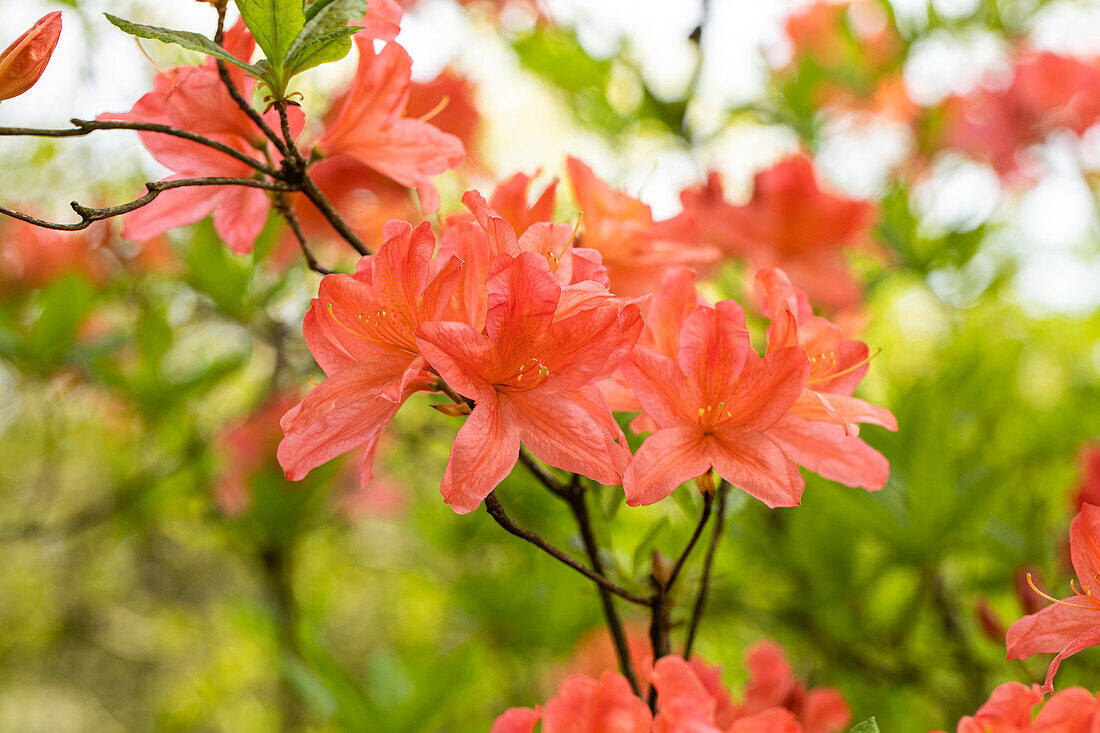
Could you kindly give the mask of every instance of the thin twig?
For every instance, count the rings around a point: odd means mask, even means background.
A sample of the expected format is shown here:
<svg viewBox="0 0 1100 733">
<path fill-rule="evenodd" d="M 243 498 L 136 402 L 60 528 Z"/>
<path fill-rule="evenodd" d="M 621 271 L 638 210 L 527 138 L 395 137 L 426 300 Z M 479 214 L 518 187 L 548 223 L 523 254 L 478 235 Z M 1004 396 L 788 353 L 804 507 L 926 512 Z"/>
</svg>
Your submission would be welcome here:
<svg viewBox="0 0 1100 733">
<path fill-rule="evenodd" d="M 243 95 L 234 82 L 231 76 L 226 63 L 219 59 L 215 59 L 216 65 L 220 79 L 238 107 L 247 115 L 262 133 L 269 139 L 284 158 L 288 157 L 288 151 L 285 144 L 266 122 L 261 115 Z M 219 8 L 217 27 L 214 40 L 222 46 L 224 39 L 225 13 Z"/>
<path fill-rule="evenodd" d="M 53 138 L 81 137 L 96 131 L 107 130 L 128 130 L 142 132 L 160 133 L 188 140 L 221 152 L 271 177 L 277 178 L 281 175 L 276 169 L 228 145 L 204 136 L 185 130 L 167 125 L 155 123 L 114 120 L 90 120 L 72 119 L 73 128 L 59 129 L 48 129 L 13 127 L 0 127 L 0 136 L 27 136 Z"/>
<path fill-rule="evenodd" d="M 298 218 L 291 205 L 284 199 L 275 204 L 278 211 L 287 222 L 295 237 L 298 242 L 304 257 L 310 269 L 322 275 L 332 274 L 336 272 L 320 264 L 312 250 Z"/>
<path fill-rule="evenodd" d="M 705 610 L 713 564 L 717 549 L 724 532 L 725 512 L 725 507 L 730 485 L 724 479 L 720 484 L 718 490 L 716 513 L 714 532 L 705 557 L 700 587 L 695 601 L 682 656 L 686 659 L 690 658 L 697 630 Z"/>
<path fill-rule="evenodd" d="M 131 212 L 150 203 L 165 191 L 179 188 L 230 185 L 241 186 L 276 191 L 294 191 L 292 187 L 283 183 L 253 179 L 226 177 L 204 177 L 200 178 L 169 180 L 145 183 L 147 192 L 144 196 L 121 205 L 103 208 L 90 208 L 73 201 L 70 206 L 81 217 L 81 221 L 70 224 L 57 223 L 32 216 L 0 205 L 0 214 L 8 216 L 42 228 L 63 231 L 79 231 L 87 228 L 96 222 L 111 218 Z"/>
<path fill-rule="evenodd" d="M 704 493 L 704 503 L 699 521 L 688 543 L 677 560 L 664 584 L 664 589 L 666 593 L 671 590 L 687 560 L 697 543 L 710 516 L 713 503 L 713 495 L 709 493 Z"/>
<path fill-rule="evenodd" d="M 509 518 L 494 492 L 490 492 L 484 501 L 487 512 L 506 531 L 532 544 L 609 591 L 635 604 L 646 606 L 650 603 L 649 599 L 635 594 L 619 586 L 601 574 L 597 573 L 574 559 L 533 532 L 519 527 Z"/>
<path fill-rule="evenodd" d="M 609 592 L 601 587 L 599 593 L 605 619 L 612 637 L 621 672 L 628 681 L 636 695 L 640 695 L 640 688 L 637 681 L 623 624 Z M 600 555 L 599 547 L 592 528 L 587 506 L 586 495 L 576 478 L 571 486 L 573 490 L 569 503 L 578 524 L 585 549 L 594 570 L 601 575 L 607 577 Z"/>
<path fill-rule="evenodd" d="M 571 491 L 543 466 L 525 447 L 520 447 L 519 459 L 544 486 L 554 494 L 572 504 Z"/>
<path fill-rule="evenodd" d="M 300 183 L 302 193 L 314 204 L 329 223 L 360 255 L 371 255 L 371 250 L 350 227 L 337 211 L 331 202 L 307 173 L 303 173 Z"/>
</svg>

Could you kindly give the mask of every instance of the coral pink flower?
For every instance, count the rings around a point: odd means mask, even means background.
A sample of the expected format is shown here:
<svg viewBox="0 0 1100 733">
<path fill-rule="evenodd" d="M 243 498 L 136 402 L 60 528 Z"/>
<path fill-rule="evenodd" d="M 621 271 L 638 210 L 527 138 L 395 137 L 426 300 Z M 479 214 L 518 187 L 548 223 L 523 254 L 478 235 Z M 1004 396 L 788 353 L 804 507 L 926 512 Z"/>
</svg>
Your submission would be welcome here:
<svg viewBox="0 0 1100 733">
<path fill-rule="evenodd" d="M 544 709 L 512 708 L 495 721 L 490 733 L 532 733 L 541 718 L 542 724 L 541 733 L 649 733 L 652 729 L 652 716 L 645 702 L 634 695 L 627 680 L 615 672 L 605 672 L 599 680 L 581 675 L 573 675 L 563 680 L 557 695 L 548 702 Z"/>
<path fill-rule="evenodd" d="M 757 268 L 772 266 L 781 268 L 806 291 L 811 300 L 834 310 L 852 306 L 860 300 L 861 287 L 852 276 L 844 260 L 844 250 L 852 246 L 867 245 L 875 216 L 874 206 L 865 201 L 845 198 L 822 190 L 818 185 L 812 161 L 806 156 L 798 155 L 785 159 L 756 175 L 753 197 L 746 205 L 728 207 L 720 216 L 724 226 L 728 227 L 727 252 L 745 254 Z M 711 192 L 707 199 L 712 204 L 699 213 L 713 213 L 715 193 Z"/>
<path fill-rule="evenodd" d="M 611 188 L 595 176 L 591 169 L 578 159 L 570 157 L 567 162 L 567 173 L 582 215 L 583 246 L 599 251 L 609 274 L 612 290 L 619 295 L 642 295 L 650 293 L 658 286 L 666 269 L 677 264 L 702 266 L 715 263 L 721 254 L 715 249 L 698 245 L 695 241 L 678 241 L 662 237 L 648 205 Z"/>
<path fill-rule="evenodd" d="M 659 712 L 654 721 L 653 733 L 724 733 L 728 731 L 738 733 L 803 733 L 803 728 L 790 710 L 777 706 L 755 711 L 736 711 L 731 708 L 720 710 L 716 699 L 697 673 L 697 667 L 676 656 L 665 656 L 655 663 L 650 679 L 658 692 Z"/>
<path fill-rule="evenodd" d="M 946 121 L 944 135 L 944 143 L 990 163 L 1000 175 L 1011 178 L 1018 175 L 1020 149 L 1041 141 L 1044 135 L 1054 128 L 1067 128 L 1079 134 L 1100 118 L 1100 66 L 1094 61 L 1086 61 L 1049 52 L 1025 52 L 1017 58 L 1012 82 L 1003 90 L 977 89 L 966 96 L 949 98 L 944 105 Z"/>
<path fill-rule="evenodd" d="M 1071 523 L 1070 534 L 1070 546 L 1072 561 L 1080 588 L 1072 584 L 1074 595 L 1060 600 L 1043 594 L 1053 604 L 1036 613 L 1023 617 L 1012 624 L 1007 634 L 1008 659 L 1023 659 L 1038 653 L 1058 653 L 1050 664 L 1043 688 L 1044 693 L 1053 690 L 1052 682 L 1062 660 L 1092 646 L 1100 645 L 1100 600 L 1092 592 L 1100 582 L 1100 507 L 1085 504 Z"/>
<path fill-rule="evenodd" d="M 32 87 L 39 79 L 47 66 L 58 41 L 62 28 L 62 15 L 60 11 L 54 11 L 42 17 L 28 30 L 19 37 L 0 54 L 0 101 L 7 100 L 22 94 Z"/>
<path fill-rule="evenodd" d="M 417 188 L 424 209 L 430 213 L 439 207 L 439 194 L 429 177 L 460 165 L 465 157 L 462 142 L 455 136 L 445 133 L 430 123 L 404 116 L 410 93 L 411 60 L 405 50 L 392 41 L 376 54 L 372 38 L 359 34 L 354 38 L 360 54 L 357 73 L 350 89 L 331 115 L 324 134 L 317 143 L 317 149 L 328 158 L 346 154 L 401 185 Z"/>
<path fill-rule="evenodd" d="M 784 271 L 765 267 L 755 276 L 764 294 L 771 320 L 768 330 L 768 350 L 798 345 L 809 356 L 811 369 L 805 390 L 791 410 L 769 433 L 794 461 L 827 478 L 852 486 L 880 489 L 889 476 L 889 465 L 885 458 L 858 437 L 858 423 L 873 423 L 897 431 L 896 418 L 887 410 L 854 397 L 852 393 L 868 371 L 870 356 L 868 346 L 859 340 L 845 339 L 839 328 L 824 318 L 813 314 L 805 293 L 793 286 Z"/>
<path fill-rule="evenodd" d="M 69 273 L 79 273 L 95 282 L 101 282 L 106 277 L 106 268 L 99 256 L 98 245 L 105 233 L 105 227 L 99 226 L 84 232 L 63 232 L 41 228 L 14 219 L 0 230 L 0 277 L 0 296 L 10 291 L 40 288 Z"/>
<path fill-rule="evenodd" d="M 203 134 L 249 155 L 267 146 L 267 140 L 228 94 L 212 62 L 201 66 L 178 67 L 156 75 L 154 91 L 140 98 L 129 113 L 99 115 L 99 119 L 160 123 Z M 235 186 L 215 186 L 175 189 L 163 192 L 153 202 L 126 215 L 123 236 L 138 241 L 146 241 L 177 227 L 185 226 L 201 220 L 212 213 L 215 230 L 231 249 L 240 253 L 250 252 L 266 221 L 271 205 L 270 195 L 265 190 Z M 139 133 L 145 146 L 157 161 L 175 172 L 165 180 L 213 176 L 251 178 L 254 172 L 248 165 L 213 149 L 178 138 L 156 133 Z M 240 58 L 250 58 L 255 42 L 241 23 L 226 33 L 226 48 Z M 234 67 L 231 75 L 246 98 L 250 98 L 255 82 Z M 292 132 L 299 133 L 305 121 L 299 109 L 291 108 Z M 279 127 L 277 112 L 271 111 L 266 117 L 269 124 Z"/>
<path fill-rule="evenodd" d="M 1083 688 L 1077 687 L 1066 689 L 1053 695 L 1043 704 L 1039 685 L 1025 686 L 1016 682 L 1008 682 L 1001 685 L 994 690 L 987 702 L 980 707 L 973 716 L 965 716 L 958 723 L 955 733 L 1094 733 L 1100 726 L 1100 702 L 1095 694 Z M 1035 714 L 1041 703 L 1043 707 Z"/>
<path fill-rule="evenodd" d="M 736 707 L 736 714 L 742 716 L 776 707 L 786 707 L 796 716 L 806 733 L 834 733 L 844 730 L 851 720 L 851 711 L 839 692 L 830 687 L 817 687 L 807 691 L 802 683 L 796 680 L 782 647 L 774 641 L 761 641 L 749 648 L 745 656 L 745 665 L 749 672 L 750 678 L 740 705 Z"/>
<path fill-rule="evenodd" d="M 386 240 L 376 255 L 363 257 L 354 275 L 336 274 L 323 277 L 317 297 L 305 317 L 304 334 L 312 354 L 328 377 L 281 419 L 286 437 L 279 446 L 278 457 L 290 480 L 299 480 L 315 467 L 359 445 L 366 447 L 361 470 L 361 482 L 371 480 L 373 455 L 380 434 L 407 397 L 433 383 L 413 334 L 421 323 L 440 317 L 458 280 L 460 261 L 449 257 L 432 275 L 435 238 L 427 222 L 414 229 L 405 222 L 393 221 L 386 227 Z"/>
<path fill-rule="evenodd" d="M 554 214 L 556 191 L 558 182 L 556 178 L 548 184 L 533 202 L 529 202 L 528 196 L 532 178 L 522 173 L 517 173 L 498 185 L 489 199 L 489 207 L 513 226 L 516 231 L 524 231 L 537 222 L 552 221 Z"/>
<path fill-rule="evenodd" d="M 546 257 L 530 251 L 516 255 L 500 254 L 492 263 L 488 283 L 488 304 L 484 334 L 466 323 L 448 322 L 426 323 L 417 330 L 417 341 L 428 362 L 451 387 L 477 404 L 454 441 L 441 488 L 444 498 L 459 513 L 471 512 L 509 473 L 517 460 L 521 439 L 540 460 L 564 470 L 580 473 L 604 484 L 619 484 L 630 453 L 616 440 L 622 437 L 604 400 L 594 383 L 610 374 L 636 341 L 642 323 L 636 306 L 607 305 L 578 310 L 562 296 L 567 292 L 550 271 Z"/>
<path fill-rule="evenodd" d="M 462 143 L 469 161 L 473 160 L 481 125 L 481 116 L 476 105 L 476 87 L 469 78 L 447 67 L 434 79 L 427 82 L 412 82 L 405 112 L 406 117 L 419 119 L 430 123 L 443 132 L 457 137 Z"/>
<path fill-rule="evenodd" d="M 1077 508 L 1084 504 L 1100 505 L 1100 443 L 1091 443 L 1082 447 L 1078 455 L 1078 460 L 1080 475 L 1080 482 L 1074 498 L 1074 503 Z"/>
<path fill-rule="evenodd" d="M 643 442 L 623 477 L 628 505 L 652 504 L 668 495 L 682 482 L 698 477 L 712 468 L 723 478 L 772 507 L 798 505 L 804 484 L 798 469 L 766 432 L 788 412 L 806 385 L 811 366 L 804 352 L 795 346 L 776 349 L 761 360 L 751 348 L 742 308 L 728 299 L 713 306 L 697 306 L 682 324 L 676 359 L 638 345 L 621 369 L 647 413 L 660 428 Z"/>
<path fill-rule="evenodd" d="M 255 410 L 243 420 L 223 430 L 218 437 L 217 444 L 222 446 L 223 460 L 221 469 L 214 483 L 214 500 L 219 510 L 229 517 L 239 517 L 247 511 L 251 502 L 250 483 L 263 468 L 273 463 L 277 446 L 282 435 L 278 425 L 280 417 L 297 401 L 291 395 L 277 395 Z"/>
</svg>

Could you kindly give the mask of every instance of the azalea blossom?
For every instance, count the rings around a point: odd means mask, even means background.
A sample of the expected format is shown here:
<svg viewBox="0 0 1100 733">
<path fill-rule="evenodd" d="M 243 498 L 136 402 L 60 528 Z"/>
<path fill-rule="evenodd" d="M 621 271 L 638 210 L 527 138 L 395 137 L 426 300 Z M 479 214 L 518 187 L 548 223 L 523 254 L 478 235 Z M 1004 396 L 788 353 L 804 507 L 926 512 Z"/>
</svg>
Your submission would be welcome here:
<svg viewBox="0 0 1100 733">
<path fill-rule="evenodd" d="M 554 467 L 581 474 L 605 484 L 619 484 L 629 455 L 610 410 L 594 383 L 612 373 L 636 340 L 642 325 L 637 306 L 601 305 L 579 308 L 551 271 L 546 257 L 530 250 L 516 254 L 500 253 L 492 262 L 487 283 L 488 299 L 484 333 L 462 322 L 430 322 L 417 329 L 417 344 L 432 368 L 455 390 L 476 405 L 454 440 L 441 488 L 445 500 L 458 513 L 471 512 L 508 475 L 517 460 L 521 440 L 540 459 Z"/>
<path fill-rule="evenodd" d="M 1100 118 L 1100 67 L 1095 60 L 1084 60 L 1047 51 L 1038 52 L 1024 51 L 1016 57 L 1012 81 L 1006 88 L 993 90 L 980 87 L 964 97 L 951 97 L 942 105 L 946 119 L 943 143 L 989 163 L 1003 178 L 1019 178 L 1020 154 L 1026 147 L 1040 142 L 1047 133 L 1056 128 L 1064 128 L 1080 134 Z"/>
<path fill-rule="evenodd" d="M 411 88 L 411 59 L 402 47 L 391 41 L 379 52 L 375 52 L 372 38 L 360 32 L 354 39 L 360 55 L 357 72 L 349 90 L 326 119 L 325 132 L 316 144 L 317 151 L 327 158 L 346 155 L 403 186 L 417 188 L 424 211 L 432 212 L 439 208 L 439 194 L 429 177 L 460 165 L 465 155 L 461 140 L 428 122 L 405 116 Z"/>
<path fill-rule="evenodd" d="M 564 679 L 557 694 L 542 708 L 511 708 L 494 722 L 490 733 L 532 733 L 541 720 L 541 733 L 649 733 L 653 730 L 651 713 L 645 702 L 634 694 L 627 680 L 618 673 L 607 671 L 599 680 L 581 675 L 574 675 Z"/>
<path fill-rule="evenodd" d="M 1061 663 L 1064 659 L 1092 646 L 1100 645 L 1100 600 L 1093 594 L 1100 582 L 1100 507 L 1084 504 L 1070 526 L 1070 547 L 1072 562 L 1077 578 L 1077 584 L 1071 583 L 1075 595 L 1060 599 L 1054 598 L 1036 589 L 1037 592 L 1053 604 L 1035 613 L 1025 616 L 1012 624 L 1007 634 L 1008 659 L 1023 659 L 1038 653 L 1058 653 L 1051 663 L 1042 689 L 1045 694 L 1053 690 L 1053 680 Z"/>
<path fill-rule="evenodd" d="M 649 206 L 636 199 L 615 190 L 599 179 L 588 166 L 576 158 L 570 157 L 566 166 L 568 177 L 581 212 L 583 232 L 582 245 L 599 252 L 608 271 L 613 292 L 619 295 L 645 295 L 657 287 L 666 268 L 679 264 L 701 267 L 716 263 L 722 254 L 718 250 L 699 244 L 695 236 L 684 236 L 681 227 L 672 228 L 673 237 L 663 236 L 667 232 L 655 223 Z"/>
<path fill-rule="evenodd" d="M 1026 686 L 1017 682 L 1008 682 L 997 687 L 986 702 L 971 716 L 962 717 L 956 728 L 956 733 L 1093 733 L 1100 725 L 1100 701 L 1095 694 L 1081 687 L 1075 687 L 1060 691 L 1050 697 L 1044 702 L 1038 685 Z M 944 733 L 941 731 L 933 731 L 929 733 Z"/>
<path fill-rule="evenodd" d="M 436 378 L 428 372 L 414 335 L 419 324 L 440 317 L 457 282 L 462 263 L 452 257 L 439 264 L 434 263 L 435 238 L 428 223 L 413 229 L 408 223 L 393 221 L 386 227 L 386 240 L 377 254 L 361 258 L 355 275 L 335 274 L 324 277 L 304 321 L 304 333 L 311 352 L 328 377 L 313 389 L 300 404 L 286 413 L 281 421 L 286 438 L 279 444 L 278 457 L 289 479 L 299 480 L 313 468 L 357 446 L 366 446 L 359 476 L 363 484 L 371 480 L 374 450 L 380 435 L 405 400 L 415 392 L 433 387 Z"/>
<path fill-rule="evenodd" d="M 671 493 L 678 485 L 714 469 L 721 477 L 772 507 L 798 505 L 805 484 L 796 466 L 766 432 L 786 414 L 806 386 L 811 364 L 802 349 L 789 346 L 773 350 L 762 359 L 752 350 L 742 308 L 735 301 L 724 300 L 713 306 L 697 305 L 682 324 L 676 359 L 639 345 L 621 369 L 648 416 L 659 426 L 640 446 L 625 474 L 623 485 L 629 505 L 653 504 Z"/>
<path fill-rule="evenodd" d="M 62 15 L 60 11 L 54 11 L 44 16 L 0 53 L 0 101 L 7 100 L 22 94 L 32 87 L 39 79 L 47 66 L 59 39 L 62 28 Z"/>
<path fill-rule="evenodd" d="M 811 368 L 805 389 L 789 412 L 768 433 L 792 460 L 827 478 L 852 486 L 880 489 L 889 476 L 889 464 L 883 456 L 858 437 L 858 423 L 872 423 L 896 432 L 898 426 L 895 418 L 888 410 L 851 396 L 867 372 L 871 356 L 865 342 L 845 338 L 840 329 L 825 318 L 814 315 L 805 293 L 794 287 L 784 272 L 774 268 L 764 268 L 757 273 L 756 280 L 764 294 L 771 320 L 767 333 L 769 350 L 797 345 L 810 357 Z"/>
<path fill-rule="evenodd" d="M 727 254 L 747 257 L 756 269 L 767 267 L 781 268 L 808 294 L 810 300 L 835 311 L 856 304 L 861 297 L 861 287 L 852 275 L 844 259 L 846 249 L 867 245 L 875 216 L 875 209 L 869 202 L 842 197 L 823 190 L 819 186 L 812 161 L 803 154 L 784 159 L 755 176 L 753 197 L 747 204 L 735 205 L 725 202 L 719 179 L 712 174 L 705 189 L 690 189 L 682 194 L 685 215 L 707 223 L 702 231 L 705 241 L 723 247 Z"/>
<path fill-rule="evenodd" d="M 200 66 L 184 66 L 158 73 L 154 82 L 154 90 L 140 98 L 128 113 L 99 115 L 99 119 L 165 124 L 201 134 L 252 156 L 258 148 L 275 154 L 264 135 L 238 106 L 225 88 L 212 61 Z M 266 221 L 271 205 L 270 193 L 260 189 L 237 186 L 208 186 L 174 189 L 162 192 L 154 201 L 124 216 L 123 236 L 138 241 L 146 241 L 175 228 L 192 224 L 213 213 L 214 229 L 229 247 L 239 253 L 250 252 Z M 218 151 L 178 137 L 143 131 L 140 136 L 144 145 L 156 160 L 175 172 L 167 180 L 214 176 L 250 179 L 255 172 L 249 165 Z M 251 57 L 256 44 L 242 22 L 226 32 L 225 49 L 243 60 Z M 251 97 L 255 81 L 233 66 L 230 75 L 247 99 Z M 300 110 L 293 106 L 290 111 L 292 133 L 298 135 L 305 120 Z M 275 110 L 265 116 L 267 123 L 278 128 L 279 121 Z"/>
<path fill-rule="evenodd" d="M 107 234 L 107 227 L 100 225 L 81 232 L 65 232 L 45 229 L 17 220 L 11 220 L 0 227 L 0 275 L 1 295 L 45 286 L 69 273 L 77 273 L 94 282 L 102 282 L 108 274 L 100 247 Z"/>
</svg>

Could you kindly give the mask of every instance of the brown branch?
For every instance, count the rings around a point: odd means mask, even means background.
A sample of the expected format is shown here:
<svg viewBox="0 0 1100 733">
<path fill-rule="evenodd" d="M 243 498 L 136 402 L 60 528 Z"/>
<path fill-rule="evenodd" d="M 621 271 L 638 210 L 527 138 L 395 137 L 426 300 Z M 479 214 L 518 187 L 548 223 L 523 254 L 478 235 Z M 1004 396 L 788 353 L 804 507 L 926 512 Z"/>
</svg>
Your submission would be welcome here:
<svg viewBox="0 0 1100 733">
<path fill-rule="evenodd" d="M 601 587 L 635 604 L 647 606 L 651 603 L 649 599 L 635 594 L 619 586 L 605 576 L 594 571 L 577 561 L 533 532 L 519 527 L 509 518 L 494 492 L 489 493 L 484 502 L 487 512 L 501 527 L 511 534 L 525 540 L 596 583 Z"/>
<path fill-rule="evenodd" d="M 276 169 L 228 145 L 204 136 L 172 126 L 155 123 L 109 120 L 90 120 L 72 119 L 73 128 L 65 129 L 48 129 L 13 127 L 0 127 L 0 136 L 27 136 L 55 138 L 82 137 L 99 130 L 126 130 L 159 133 L 185 139 L 221 152 L 273 178 L 280 178 L 280 173 Z"/>
<path fill-rule="evenodd" d="M 288 155 L 288 151 L 285 144 L 266 122 L 261 115 L 243 95 L 234 82 L 225 62 L 219 59 L 215 59 L 216 65 L 220 79 L 234 101 L 237 105 L 251 120 L 256 126 L 272 143 L 285 159 Z M 217 26 L 214 39 L 219 45 L 223 45 L 225 29 L 225 11 L 219 4 Z"/>
<path fill-rule="evenodd" d="M 686 659 L 690 658 L 696 634 L 705 610 L 706 603 L 715 555 L 724 531 L 725 513 L 726 502 L 730 486 L 724 479 L 720 484 L 718 490 L 716 513 L 714 532 L 705 557 L 700 587 L 695 601 L 682 656 Z"/>
<path fill-rule="evenodd" d="M 666 593 L 671 590 L 687 560 L 697 543 L 710 516 L 713 503 L 713 495 L 709 493 L 704 493 L 704 503 L 699 521 L 688 543 L 677 560 L 664 584 L 664 589 Z"/>
<path fill-rule="evenodd" d="M 637 681 L 624 628 L 610 592 L 600 586 L 599 593 L 604 616 L 613 640 L 620 669 L 623 675 L 627 679 L 636 695 L 640 695 L 640 688 Z M 572 490 L 569 503 L 578 524 L 585 549 L 594 570 L 601 575 L 606 577 L 597 542 L 592 528 L 586 500 L 586 494 L 579 486 L 578 474 L 574 474 L 574 481 L 571 485 Z"/>
<path fill-rule="evenodd" d="M 0 205 L 0 214 L 8 216 L 42 228 L 63 231 L 79 231 L 87 228 L 96 222 L 131 212 L 150 203 L 165 191 L 179 188 L 211 186 L 234 185 L 276 191 L 294 191 L 292 187 L 282 183 L 254 179 L 223 177 L 206 177 L 149 182 L 145 184 L 147 192 L 144 196 L 124 204 L 103 208 L 90 208 L 73 201 L 70 206 L 81 217 L 81 221 L 70 224 L 57 223 L 35 217 Z"/>
<path fill-rule="evenodd" d="M 332 274 L 336 271 L 330 269 L 319 263 L 309 244 L 300 222 L 290 203 L 286 201 L 284 196 L 275 205 L 277 210 L 287 222 L 298 243 L 309 268 L 322 275 Z"/>
<path fill-rule="evenodd" d="M 318 209 L 325 218 L 341 237 L 346 241 L 361 255 L 368 255 L 373 252 L 350 227 L 326 196 L 307 173 L 303 173 L 300 183 L 301 191 Z"/>
</svg>

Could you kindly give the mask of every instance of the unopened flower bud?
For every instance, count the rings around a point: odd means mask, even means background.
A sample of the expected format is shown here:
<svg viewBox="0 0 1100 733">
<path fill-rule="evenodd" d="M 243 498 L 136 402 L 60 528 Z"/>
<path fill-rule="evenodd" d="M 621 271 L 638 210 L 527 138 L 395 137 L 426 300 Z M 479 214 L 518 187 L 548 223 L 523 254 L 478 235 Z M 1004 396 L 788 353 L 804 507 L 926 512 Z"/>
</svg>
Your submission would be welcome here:
<svg viewBox="0 0 1100 733">
<path fill-rule="evenodd" d="M 60 35 L 62 24 L 61 11 L 55 11 L 44 16 L 0 54 L 0 102 L 22 94 L 35 84 L 42 74 L 51 57 Z"/>
</svg>

